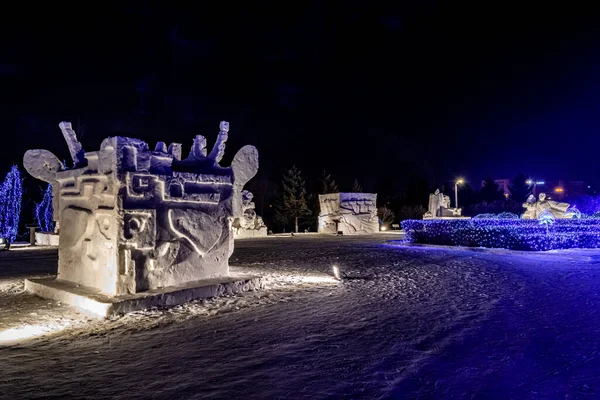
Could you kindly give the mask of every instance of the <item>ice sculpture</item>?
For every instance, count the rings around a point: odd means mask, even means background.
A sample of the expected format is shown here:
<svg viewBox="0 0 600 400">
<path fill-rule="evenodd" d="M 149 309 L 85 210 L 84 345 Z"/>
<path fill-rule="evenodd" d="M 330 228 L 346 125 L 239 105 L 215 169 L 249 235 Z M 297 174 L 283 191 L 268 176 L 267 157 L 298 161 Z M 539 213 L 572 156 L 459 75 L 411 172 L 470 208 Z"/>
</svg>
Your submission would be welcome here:
<svg viewBox="0 0 600 400">
<path fill-rule="evenodd" d="M 319 233 L 336 233 L 341 232 L 344 234 L 368 234 L 375 233 L 379 231 L 376 202 L 377 194 L 367 193 L 333 193 L 329 194 L 319 195 L 320 209 L 320 213 L 318 219 L 318 229 Z"/>
<path fill-rule="evenodd" d="M 80 286 L 107 296 L 116 296 L 138 293 L 159 288 L 178 286 L 208 278 L 229 276 L 228 260 L 233 251 L 232 219 L 242 215 L 241 189 L 258 171 L 258 152 L 254 146 L 245 146 L 234 156 L 231 168 L 218 165 L 224 153 L 229 127 L 228 122 L 222 122 L 216 143 L 210 154 L 206 155 L 206 138 L 197 135 L 187 159 L 182 160 L 181 144 L 174 143 L 169 146 L 160 141 L 153 152 L 143 140 L 124 137 L 111 137 L 103 140 L 99 151 L 85 152 L 68 122 L 61 122 L 60 127 L 67 141 L 75 167 L 65 170 L 57 157 L 45 150 L 29 150 L 24 157 L 24 166 L 32 176 L 52 184 L 54 192 L 54 215 L 60 225 L 58 282 Z"/>
<path fill-rule="evenodd" d="M 241 193 L 242 199 L 242 207 L 243 211 L 241 216 L 233 220 L 232 227 L 235 240 L 236 239 L 246 238 L 267 237 L 267 227 L 264 223 L 261 217 L 256 214 L 255 208 L 255 204 L 252 200 L 254 196 L 251 192 L 245 190 Z"/>
</svg>

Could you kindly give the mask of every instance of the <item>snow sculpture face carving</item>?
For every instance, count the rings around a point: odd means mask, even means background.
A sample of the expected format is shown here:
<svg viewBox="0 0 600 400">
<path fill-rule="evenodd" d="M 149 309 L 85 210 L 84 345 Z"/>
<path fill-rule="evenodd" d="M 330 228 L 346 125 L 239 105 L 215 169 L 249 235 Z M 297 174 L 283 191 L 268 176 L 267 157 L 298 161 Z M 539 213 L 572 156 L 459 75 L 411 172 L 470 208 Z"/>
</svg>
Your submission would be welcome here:
<svg viewBox="0 0 600 400">
<path fill-rule="evenodd" d="M 233 250 L 233 238 L 230 228 L 231 220 L 242 215 L 242 188 L 256 174 L 258 167 L 258 153 L 253 146 L 245 146 L 235 156 L 231 167 L 220 167 L 219 162 L 223 156 L 230 124 L 222 122 L 216 144 L 207 157 L 206 139 L 200 135 L 195 138 L 189 156 L 182 161 L 180 144 L 174 143 L 168 146 L 160 141 L 152 152 L 142 140 L 120 137 L 106 138 L 97 152 L 84 152 L 69 124 L 61 122 L 60 127 L 69 130 L 68 141 L 75 167 L 65 171 L 56 157 L 46 150 L 29 150 L 24 157 L 25 168 L 35 177 L 53 184 L 57 191 L 56 214 L 61 224 L 58 279 L 64 280 L 97 289 L 108 295 L 117 295 L 176 285 L 211 277 L 228 275 L 228 260 Z"/>
<path fill-rule="evenodd" d="M 368 234 L 377 232 L 379 228 L 377 216 L 376 199 L 377 194 L 363 193 L 333 193 L 331 194 L 319 195 L 320 208 L 319 221 L 319 233 L 336 233 L 341 230 L 344 234 Z"/>
</svg>

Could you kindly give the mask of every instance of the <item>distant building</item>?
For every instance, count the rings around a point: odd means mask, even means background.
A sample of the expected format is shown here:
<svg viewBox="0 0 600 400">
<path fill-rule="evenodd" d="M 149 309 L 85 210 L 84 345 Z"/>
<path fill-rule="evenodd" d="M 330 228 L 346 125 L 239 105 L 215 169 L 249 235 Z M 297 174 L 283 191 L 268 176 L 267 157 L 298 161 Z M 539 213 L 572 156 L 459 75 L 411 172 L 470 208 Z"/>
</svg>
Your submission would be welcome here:
<svg viewBox="0 0 600 400">
<path fill-rule="evenodd" d="M 555 200 L 562 201 L 567 199 L 571 199 L 587 194 L 591 189 L 586 182 L 582 181 L 569 181 L 560 180 L 552 182 L 547 185 L 546 192 L 548 196 Z"/>
<path fill-rule="evenodd" d="M 566 192 L 568 196 L 572 197 L 584 195 L 587 193 L 587 186 L 584 181 L 569 181 L 566 185 Z"/>
</svg>

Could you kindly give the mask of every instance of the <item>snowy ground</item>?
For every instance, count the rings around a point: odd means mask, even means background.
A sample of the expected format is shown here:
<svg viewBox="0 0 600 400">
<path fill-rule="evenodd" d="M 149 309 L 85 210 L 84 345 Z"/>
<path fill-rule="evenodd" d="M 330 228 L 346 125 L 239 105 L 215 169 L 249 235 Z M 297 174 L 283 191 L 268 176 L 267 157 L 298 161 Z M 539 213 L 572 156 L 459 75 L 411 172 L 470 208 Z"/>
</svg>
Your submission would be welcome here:
<svg viewBox="0 0 600 400">
<path fill-rule="evenodd" d="M 536 253 L 400 246 L 393 243 L 399 236 L 383 235 L 362 238 L 309 236 L 238 240 L 231 264 L 246 272 L 263 274 L 269 279 L 267 291 L 194 303 L 172 309 L 150 311 L 104 321 L 87 320 L 70 308 L 23 293 L 23 278 L 49 275 L 56 270 L 56 251 L 49 249 L 18 249 L 0 253 L 0 398 L 171 399 L 288 399 L 465 398 L 498 399 L 521 398 L 550 399 L 600 398 L 600 250 Z M 330 268 L 335 262 L 349 276 L 341 285 L 330 279 Z"/>
</svg>

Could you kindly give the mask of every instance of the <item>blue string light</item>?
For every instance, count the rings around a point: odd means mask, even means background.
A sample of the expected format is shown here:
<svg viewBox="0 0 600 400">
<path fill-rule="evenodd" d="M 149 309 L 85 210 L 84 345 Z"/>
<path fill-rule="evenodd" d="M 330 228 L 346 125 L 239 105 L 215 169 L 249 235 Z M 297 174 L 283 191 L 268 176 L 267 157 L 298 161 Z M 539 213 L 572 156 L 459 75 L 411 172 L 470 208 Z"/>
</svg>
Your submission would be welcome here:
<svg viewBox="0 0 600 400">
<path fill-rule="evenodd" d="M 11 242 L 15 241 L 18 231 L 20 216 L 23 191 L 22 190 L 22 180 L 18 168 L 15 165 L 7 175 L 0 189 L 0 235 Z"/>
<path fill-rule="evenodd" d="M 558 219 L 543 222 L 535 219 L 514 219 L 478 218 L 467 220 L 406 220 L 402 222 L 402 227 L 406 234 L 406 241 L 414 243 L 475 247 L 500 248 L 515 250 L 542 251 L 546 250 L 576 248 L 600 248 L 600 218 Z"/>
<path fill-rule="evenodd" d="M 55 224 L 54 222 L 52 200 L 53 200 L 52 187 L 51 185 L 48 185 L 44 193 L 43 199 L 40 203 L 36 203 L 36 206 L 34 211 L 36 223 L 40 226 L 40 229 L 44 232 L 53 232 Z"/>
</svg>

